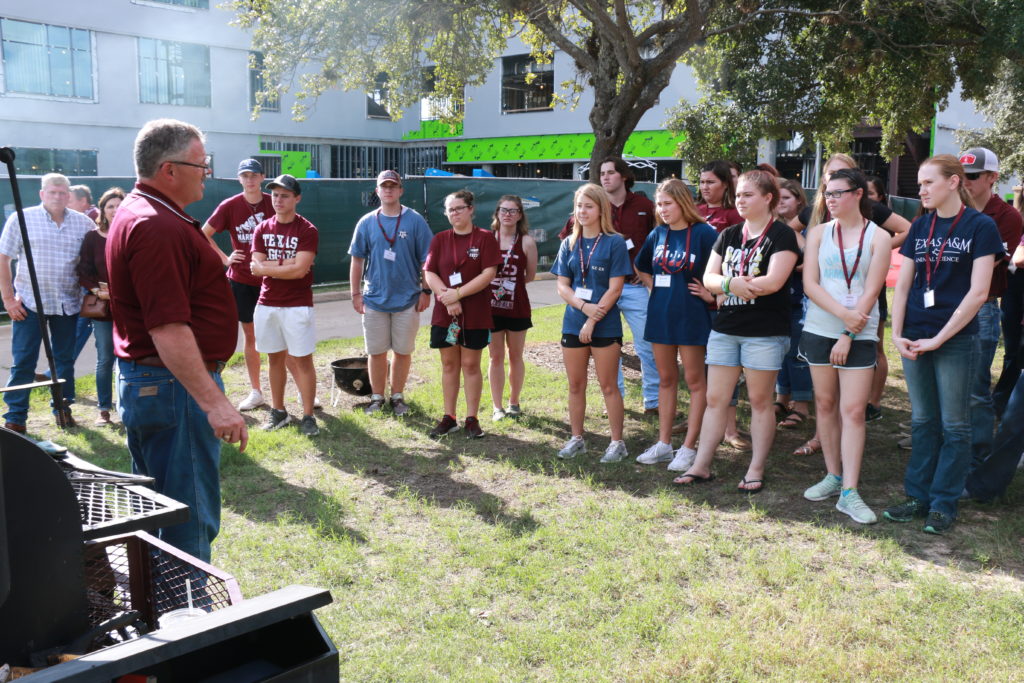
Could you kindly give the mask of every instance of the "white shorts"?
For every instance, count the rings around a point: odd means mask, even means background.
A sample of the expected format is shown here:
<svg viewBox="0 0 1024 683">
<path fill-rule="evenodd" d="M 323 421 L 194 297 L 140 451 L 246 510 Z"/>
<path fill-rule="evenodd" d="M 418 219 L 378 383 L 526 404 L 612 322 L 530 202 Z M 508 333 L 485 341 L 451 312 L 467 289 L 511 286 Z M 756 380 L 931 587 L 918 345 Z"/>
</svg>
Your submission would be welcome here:
<svg viewBox="0 0 1024 683">
<path fill-rule="evenodd" d="M 402 311 L 391 313 L 382 312 L 366 307 L 362 320 L 366 354 L 371 355 L 385 353 L 390 350 L 403 355 L 411 355 L 415 347 L 415 339 L 419 326 L 420 314 L 416 312 L 414 305 Z"/>
<path fill-rule="evenodd" d="M 294 357 L 303 357 L 313 353 L 316 345 L 315 332 L 315 320 L 313 307 L 276 307 L 257 304 L 253 316 L 257 352 L 274 353 L 287 350 L 288 354 Z"/>
</svg>

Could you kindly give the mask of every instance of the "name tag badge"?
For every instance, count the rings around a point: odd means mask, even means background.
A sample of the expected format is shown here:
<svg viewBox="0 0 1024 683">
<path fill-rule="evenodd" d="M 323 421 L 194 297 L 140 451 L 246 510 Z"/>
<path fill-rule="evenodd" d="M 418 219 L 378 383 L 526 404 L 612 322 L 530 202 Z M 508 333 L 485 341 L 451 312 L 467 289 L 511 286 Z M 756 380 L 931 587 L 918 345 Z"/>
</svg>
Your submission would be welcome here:
<svg viewBox="0 0 1024 683">
<path fill-rule="evenodd" d="M 845 308 L 851 309 L 855 307 L 858 300 L 858 296 L 854 294 L 850 293 L 843 296 L 842 303 Z"/>
<path fill-rule="evenodd" d="M 633 249 L 634 245 L 633 241 L 632 240 L 627 238 L 626 243 L 627 249 Z"/>
<path fill-rule="evenodd" d="M 391 249 L 385 249 L 383 253 L 384 259 L 387 261 L 392 261 L 392 262 L 396 260 L 396 252 Z"/>
<path fill-rule="evenodd" d="M 696 259 L 696 254 L 692 253 L 689 256 L 689 260 L 691 264 L 694 264 Z"/>
<path fill-rule="evenodd" d="M 654 287 L 671 287 L 671 275 L 667 274 L 656 274 L 654 278 Z"/>
<path fill-rule="evenodd" d="M 510 291 L 514 290 L 516 285 L 515 281 L 511 280 L 504 280 L 502 283 L 502 287 L 506 290 Z"/>
<path fill-rule="evenodd" d="M 582 300 L 586 302 L 589 302 L 593 295 L 593 291 L 591 288 L 587 288 L 580 286 L 575 289 L 575 295 Z"/>
<path fill-rule="evenodd" d="M 450 286 L 458 286 L 462 284 L 462 277 L 460 272 L 456 272 L 450 275 L 449 280 Z"/>
<path fill-rule="evenodd" d="M 923 299 L 924 307 L 929 309 L 935 305 L 935 299 L 934 290 L 930 289 L 926 289 L 924 293 Z"/>
</svg>

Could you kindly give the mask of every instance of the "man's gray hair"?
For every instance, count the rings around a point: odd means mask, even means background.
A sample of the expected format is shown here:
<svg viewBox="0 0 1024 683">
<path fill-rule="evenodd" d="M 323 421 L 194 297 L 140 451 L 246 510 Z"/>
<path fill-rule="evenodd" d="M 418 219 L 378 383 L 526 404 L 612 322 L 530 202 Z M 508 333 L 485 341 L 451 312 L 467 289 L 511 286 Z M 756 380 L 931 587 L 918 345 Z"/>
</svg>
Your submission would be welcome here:
<svg viewBox="0 0 1024 683">
<path fill-rule="evenodd" d="M 41 181 L 41 188 L 44 189 L 50 185 L 61 185 L 70 188 L 70 182 L 66 175 L 58 173 L 49 173 L 42 176 Z"/>
<path fill-rule="evenodd" d="M 90 188 L 86 185 L 80 184 L 69 187 L 70 191 L 79 199 L 86 199 L 91 205 L 92 201 L 92 196 Z"/>
<path fill-rule="evenodd" d="M 157 119 L 146 123 L 136 137 L 134 148 L 135 167 L 138 179 L 154 177 L 162 162 L 181 157 L 195 139 L 205 142 L 202 132 L 194 125 L 172 119 Z"/>
</svg>

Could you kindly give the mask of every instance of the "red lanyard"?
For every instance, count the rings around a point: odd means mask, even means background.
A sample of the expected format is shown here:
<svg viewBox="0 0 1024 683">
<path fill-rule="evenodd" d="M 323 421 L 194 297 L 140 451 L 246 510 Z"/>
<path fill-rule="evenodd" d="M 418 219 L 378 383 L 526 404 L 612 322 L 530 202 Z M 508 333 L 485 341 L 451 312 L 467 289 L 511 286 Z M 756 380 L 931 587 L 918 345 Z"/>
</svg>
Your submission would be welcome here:
<svg viewBox="0 0 1024 683">
<path fill-rule="evenodd" d="M 857 271 L 861 259 L 867 224 L 867 220 L 864 221 L 859 240 L 857 254 L 851 271 L 848 272 L 842 234 L 842 228 L 837 218 L 834 224 L 834 229 L 837 234 L 837 238 L 841 263 L 848 290 L 851 293 L 853 279 Z"/>
<path fill-rule="evenodd" d="M 957 215 L 953 221 L 939 250 L 936 261 L 933 267 L 930 259 L 931 247 L 931 243 L 936 225 L 938 215 L 936 210 L 933 214 L 929 232 L 926 243 L 924 256 L 926 277 L 926 288 L 930 290 L 931 286 L 932 277 L 941 262 L 943 254 L 949 239 L 954 229 L 964 213 L 966 206 L 962 205 Z"/>
<path fill-rule="evenodd" d="M 693 231 L 693 227 L 689 225 L 686 229 L 687 231 L 685 249 L 682 264 L 679 268 L 673 270 L 668 267 L 668 251 L 669 235 L 671 231 L 670 227 L 666 226 L 667 230 L 663 247 L 661 257 L 656 263 L 664 273 L 675 274 L 680 272 L 689 267 L 691 239 Z"/>
<path fill-rule="evenodd" d="M 455 232 L 454 228 L 452 228 L 452 251 L 453 273 L 458 273 L 468 258 L 468 254 L 475 248 L 476 232 L 477 228 L 474 226 L 469 234 L 470 240 L 470 245 L 463 257 L 462 261 L 458 261 L 458 257 L 456 245 L 457 238 L 461 236 Z"/>
<path fill-rule="evenodd" d="M 393 247 L 395 243 L 399 229 L 401 219 L 402 215 L 401 210 L 397 217 L 394 231 L 391 237 L 388 236 L 380 218 L 381 209 L 376 210 L 376 217 L 379 228 L 386 241 L 388 242 L 389 246 Z"/>
<path fill-rule="evenodd" d="M 588 254 L 586 262 L 584 264 L 583 249 L 583 238 L 582 231 L 578 241 L 580 257 L 581 281 L 582 286 L 586 287 L 586 280 L 592 258 L 603 235 L 603 233 L 598 234 Z"/>
<path fill-rule="evenodd" d="M 747 275 L 750 264 L 754 256 L 764 240 L 772 223 L 772 219 L 770 218 L 753 247 L 747 252 L 745 256 L 741 255 L 739 274 L 740 276 Z M 749 240 L 747 228 L 747 221 L 743 223 L 741 249 L 743 249 Z"/>
</svg>

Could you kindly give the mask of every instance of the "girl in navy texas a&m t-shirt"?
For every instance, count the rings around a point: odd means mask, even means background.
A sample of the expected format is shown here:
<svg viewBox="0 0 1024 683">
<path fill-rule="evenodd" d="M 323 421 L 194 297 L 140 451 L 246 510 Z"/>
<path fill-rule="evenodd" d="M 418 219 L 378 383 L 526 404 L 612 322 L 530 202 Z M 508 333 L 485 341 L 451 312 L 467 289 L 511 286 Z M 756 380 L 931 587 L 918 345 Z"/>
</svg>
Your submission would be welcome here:
<svg viewBox="0 0 1024 683">
<path fill-rule="evenodd" d="M 599 233 L 595 238 L 580 237 L 574 244 L 571 236 L 563 239 L 550 273 L 569 278 L 573 290 L 579 292 L 580 288 L 591 290 L 587 303 L 598 303 L 608 290 L 610 277 L 629 277 L 635 273 L 630 265 L 628 251 L 624 238 L 620 235 Z M 616 303 L 594 327 L 591 337 L 600 338 L 622 337 L 622 326 L 619 311 Z M 584 313 L 568 305 L 563 317 L 562 334 L 579 335 L 581 329 L 588 318 Z"/>
</svg>

